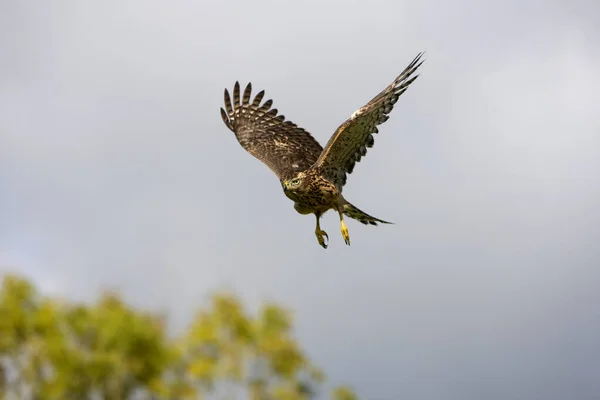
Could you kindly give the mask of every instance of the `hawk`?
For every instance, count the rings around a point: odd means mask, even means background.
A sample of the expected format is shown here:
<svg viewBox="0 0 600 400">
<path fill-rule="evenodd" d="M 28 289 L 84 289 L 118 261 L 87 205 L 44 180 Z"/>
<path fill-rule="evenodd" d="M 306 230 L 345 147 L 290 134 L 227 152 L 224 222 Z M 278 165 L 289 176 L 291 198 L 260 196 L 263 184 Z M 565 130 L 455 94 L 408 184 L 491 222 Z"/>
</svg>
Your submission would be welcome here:
<svg viewBox="0 0 600 400">
<path fill-rule="evenodd" d="M 413 74 L 423 62 L 421 58 L 424 53 L 419 53 L 414 59 L 393 82 L 338 127 L 324 148 L 307 131 L 280 115 L 270 99 L 261 104 L 265 94 L 263 89 L 251 100 L 252 86 L 249 82 L 241 96 L 239 82 L 235 83 L 233 90 L 233 103 L 227 88 L 224 92 L 225 109 L 221 108 L 221 115 L 225 124 L 234 134 L 240 145 L 248 152 L 268 166 L 279 178 L 284 194 L 295 203 L 294 208 L 300 214 L 314 214 L 316 218 L 315 234 L 320 245 L 326 249 L 330 238 L 320 227 L 320 217 L 331 208 L 339 214 L 342 235 L 346 244 L 350 246 L 350 238 L 344 219 L 344 215 L 357 220 L 364 224 L 390 223 L 367 214 L 348 202 L 341 194 L 349 173 L 374 144 L 373 134 L 378 133 L 378 126 L 386 121 L 399 97 L 418 76 Z"/>
</svg>

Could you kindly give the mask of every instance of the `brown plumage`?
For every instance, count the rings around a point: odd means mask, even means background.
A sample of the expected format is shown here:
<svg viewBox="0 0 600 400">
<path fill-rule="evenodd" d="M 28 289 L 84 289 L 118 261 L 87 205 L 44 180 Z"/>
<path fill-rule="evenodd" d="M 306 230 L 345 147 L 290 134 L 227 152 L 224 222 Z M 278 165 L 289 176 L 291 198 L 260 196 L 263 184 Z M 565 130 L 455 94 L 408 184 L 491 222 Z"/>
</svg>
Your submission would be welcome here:
<svg viewBox="0 0 600 400">
<path fill-rule="evenodd" d="M 296 210 L 302 214 L 315 213 L 317 222 L 315 233 L 320 244 L 326 249 L 325 237 L 329 238 L 326 233 L 320 229 L 319 221 L 321 216 L 331 208 L 339 212 L 342 234 L 346 243 L 350 244 L 348 232 L 343 219 L 343 215 L 356 219 L 365 224 L 389 223 L 366 214 L 345 200 L 342 194 L 342 189 L 354 167 L 374 144 L 373 134 L 378 133 L 377 126 L 383 124 L 387 119 L 399 97 L 418 76 L 413 74 L 423 62 L 421 58 L 424 53 L 420 53 L 390 85 L 338 127 L 324 148 L 306 131 L 279 114 L 277 109 L 272 109 L 273 100 L 268 100 L 261 104 L 265 91 L 260 91 L 251 102 L 252 85 L 248 83 L 241 97 L 239 82 L 235 83 L 233 91 L 233 104 L 228 90 L 224 91 L 225 109 L 221 108 L 221 116 L 226 126 L 232 131 L 243 148 L 267 165 L 279 178 L 286 196 L 294 201 Z"/>
</svg>

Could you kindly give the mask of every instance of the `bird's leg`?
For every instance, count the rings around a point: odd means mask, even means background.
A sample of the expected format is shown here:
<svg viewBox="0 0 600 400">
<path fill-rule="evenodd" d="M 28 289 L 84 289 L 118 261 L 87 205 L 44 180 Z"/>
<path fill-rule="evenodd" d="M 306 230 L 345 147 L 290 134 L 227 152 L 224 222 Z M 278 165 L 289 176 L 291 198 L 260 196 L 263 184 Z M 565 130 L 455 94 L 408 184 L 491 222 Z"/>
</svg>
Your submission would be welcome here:
<svg viewBox="0 0 600 400">
<path fill-rule="evenodd" d="M 329 239 L 327 233 L 320 228 L 320 219 L 321 215 L 318 213 L 315 214 L 316 218 L 316 225 L 315 234 L 319 243 L 322 247 L 326 249 L 328 246 L 325 242 L 324 237 L 328 239 L 326 240 L 329 241 Z"/>
<path fill-rule="evenodd" d="M 338 210 L 339 216 L 340 216 L 341 230 L 342 235 L 346 244 L 349 245 L 350 245 L 350 239 L 348 231 L 348 228 L 347 228 L 343 218 L 343 214 L 342 211 Z"/>
</svg>

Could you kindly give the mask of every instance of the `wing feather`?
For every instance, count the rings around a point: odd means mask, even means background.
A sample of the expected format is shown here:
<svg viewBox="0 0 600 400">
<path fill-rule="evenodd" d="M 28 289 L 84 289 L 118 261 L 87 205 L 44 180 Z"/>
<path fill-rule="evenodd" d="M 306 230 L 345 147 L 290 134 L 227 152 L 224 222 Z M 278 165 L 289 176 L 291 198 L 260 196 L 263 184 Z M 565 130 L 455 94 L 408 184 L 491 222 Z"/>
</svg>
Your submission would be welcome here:
<svg viewBox="0 0 600 400">
<path fill-rule="evenodd" d="M 393 82 L 364 106 L 355 112 L 350 118 L 340 125 L 330 139 L 314 166 L 320 168 L 325 177 L 333 181 L 340 191 L 346 182 L 347 174 L 351 174 L 356 164 L 367 153 L 367 149 L 374 145 L 374 134 L 379 132 L 377 126 L 387 121 L 392 110 L 399 97 L 418 76 L 413 74 L 424 61 L 419 61 L 424 53 L 419 53 L 415 58 Z"/>
<path fill-rule="evenodd" d="M 265 92 L 259 91 L 250 103 L 252 87 L 250 82 L 245 88 L 240 103 L 240 84 L 236 82 L 233 89 L 233 104 L 227 88 L 224 92 L 225 109 L 220 109 L 222 119 L 225 124 L 235 135 L 237 140 L 244 149 L 268 166 L 280 179 L 288 179 L 296 173 L 307 169 L 316 162 L 323 149 L 321 145 L 306 131 L 292 122 L 285 120 L 285 115 L 278 115 L 278 109 L 272 108 L 273 102 L 270 98 L 261 105 Z"/>
</svg>

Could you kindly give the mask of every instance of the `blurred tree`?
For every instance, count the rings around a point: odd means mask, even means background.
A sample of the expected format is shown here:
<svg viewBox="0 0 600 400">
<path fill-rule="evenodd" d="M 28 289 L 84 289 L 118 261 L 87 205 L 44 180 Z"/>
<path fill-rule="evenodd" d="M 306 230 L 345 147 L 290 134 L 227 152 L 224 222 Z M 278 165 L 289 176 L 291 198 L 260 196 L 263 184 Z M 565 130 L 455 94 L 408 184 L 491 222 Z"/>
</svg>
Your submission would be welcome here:
<svg viewBox="0 0 600 400">
<path fill-rule="evenodd" d="M 332 395 L 332 399 L 335 400 L 358 400 L 358 398 L 350 388 L 346 387 L 338 387 L 333 391 Z"/>
<path fill-rule="evenodd" d="M 116 295 L 104 294 L 95 305 L 87 306 L 65 303 L 40 296 L 30 283 L 16 277 L 9 276 L 4 278 L 0 295 L 0 353 L 7 376 L 3 389 L 6 393 L 20 399 L 65 399 L 70 398 L 83 399 L 95 394 L 105 399 L 128 399 L 136 390 L 142 390 L 161 375 L 172 359 L 173 354 L 160 321 L 157 317 L 128 308 Z"/>
<path fill-rule="evenodd" d="M 141 312 L 128 306 L 115 294 L 105 293 L 95 304 L 87 305 L 43 297 L 27 280 L 14 276 L 5 276 L 0 291 L 0 399 L 7 399 L 134 399 L 238 399 L 261 400 L 306 400 L 315 398 L 324 380 L 324 374 L 310 362 L 292 333 L 292 320 L 289 311 L 275 304 L 265 304 L 256 316 L 251 316 L 237 297 L 230 294 L 213 295 L 210 308 L 198 312 L 186 332 L 174 340 L 168 337 L 162 316 Z M 342 387 L 334 390 L 331 397 L 335 400 L 359 400 L 351 390 Z"/>
</svg>

